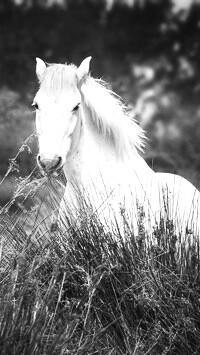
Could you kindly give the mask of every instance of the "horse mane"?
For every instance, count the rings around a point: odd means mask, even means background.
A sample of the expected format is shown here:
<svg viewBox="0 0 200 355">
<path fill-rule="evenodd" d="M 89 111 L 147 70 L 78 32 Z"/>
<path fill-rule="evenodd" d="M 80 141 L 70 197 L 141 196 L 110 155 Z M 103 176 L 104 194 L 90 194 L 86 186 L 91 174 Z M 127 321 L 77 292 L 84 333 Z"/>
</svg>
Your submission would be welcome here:
<svg viewBox="0 0 200 355">
<path fill-rule="evenodd" d="M 66 95 L 66 92 L 71 91 L 71 90 L 77 88 L 76 66 L 72 64 L 68 65 L 64 64 L 47 64 L 47 67 L 42 76 L 40 83 L 40 88 L 46 95 L 50 96 L 54 96 L 58 97 L 64 94 Z"/>
<path fill-rule="evenodd" d="M 134 152 L 143 152 L 145 144 L 145 136 L 144 132 L 135 119 L 131 117 L 126 106 L 123 103 L 120 97 L 111 90 L 108 87 L 107 83 L 100 79 L 95 79 L 90 76 L 88 76 L 80 89 L 85 103 L 85 107 L 90 117 L 90 121 L 93 122 L 93 129 L 97 131 L 101 135 L 112 143 L 117 151 L 119 158 Z"/>
<path fill-rule="evenodd" d="M 119 157 L 129 156 L 134 152 L 142 152 L 145 144 L 145 136 L 142 129 L 130 115 L 126 106 L 122 102 L 119 96 L 109 89 L 107 83 L 100 79 L 95 79 L 88 75 L 79 87 L 76 73 L 77 67 L 72 64 L 68 65 L 64 64 L 48 64 L 48 65 L 41 79 L 40 85 L 40 89 L 47 95 L 53 96 L 57 98 L 62 95 L 66 95 L 66 93 L 76 89 L 78 85 L 84 102 L 84 108 L 86 111 L 86 119 L 89 119 L 93 129 L 97 133 L 108 143 L 113 145 Z"/>
</svg>

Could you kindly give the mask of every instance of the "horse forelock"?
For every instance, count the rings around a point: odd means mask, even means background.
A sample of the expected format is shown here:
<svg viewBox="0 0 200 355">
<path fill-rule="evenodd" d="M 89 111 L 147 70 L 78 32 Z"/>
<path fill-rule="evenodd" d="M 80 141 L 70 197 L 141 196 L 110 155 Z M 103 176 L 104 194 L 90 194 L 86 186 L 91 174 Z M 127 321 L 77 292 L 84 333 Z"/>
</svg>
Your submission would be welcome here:
<svg viewBox="0 0 200 355">
<path fill-rule="evenodd" d="M 77 67 L 72 64 L 69 65 L 65 64 L 49 64 L 44 72 L 44 73 L 41 79 L 40 86 L 40 90 L 47 95 L 51 96 L 55 96 L 58 97 L 66 94 L 71 91 L 72 93 L 77 87 L 77 83 L 76 68 Z"/>
</svg>

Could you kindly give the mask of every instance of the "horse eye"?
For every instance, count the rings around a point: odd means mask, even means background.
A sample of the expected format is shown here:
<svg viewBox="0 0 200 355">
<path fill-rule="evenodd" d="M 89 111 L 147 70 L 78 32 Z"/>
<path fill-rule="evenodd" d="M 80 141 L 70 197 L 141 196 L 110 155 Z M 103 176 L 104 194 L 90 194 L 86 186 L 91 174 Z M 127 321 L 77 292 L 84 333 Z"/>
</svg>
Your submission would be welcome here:
<svg viewBox="0 0 200 355">
<path fill-rule="evenodd" d="M 37 111 L 39 108 L 38 104 L 35 102 L 33 102 L 32 105 Z"/>
<path fill-rule="evenodd" d="M 78 110 L 80 105 L 80 103 L 78 103 L 73 109 L 72 111 L 74 112 Z"/>
</svg>

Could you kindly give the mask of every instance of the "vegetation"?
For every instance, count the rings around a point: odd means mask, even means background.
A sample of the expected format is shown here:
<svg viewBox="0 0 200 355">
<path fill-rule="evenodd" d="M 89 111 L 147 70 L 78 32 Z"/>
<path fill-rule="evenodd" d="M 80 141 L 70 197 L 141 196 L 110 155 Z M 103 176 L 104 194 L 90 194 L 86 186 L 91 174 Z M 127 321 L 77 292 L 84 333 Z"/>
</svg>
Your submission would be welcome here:
<svg viewBox="0 0 200 355">
<path fill-rule="evenodd" d="M 143 216 L 141 211 L 141 221 L 138 235 L 134 235 L 129 229 L 127 220 L 123 214 L 125 236 L 121 237 L 120 232 L 105 232 L 96 214 L 83 209 L 81 215 L 74 219 L 66 216 L 67 225 L 60 227 L 54 223 L 59 206 L 58 190 L 62 194 L 62 180 L 49 180 L 45 178 L 29 176 L 19 181 L 13 199 L 0 210 L 0 284 L 0 353 L 5 355 L 14 354 L 18 355 L 91 354 L 141 355 L 148 354 L 154 355 L 161 354 L 200 354 L 200 335 L 199 240 L 194 238 L 194 243 L 189 242 L 187 247 L 183 242 L 184 236 L 175 236 L 172 221 L 162 219 L 151 235 L 145 235 L 142 224 Z M 14 202 L 19 206 L 15 214 L 10 214 L 11 207 Z M 182 238 L 181 249 L 177 252 L 178 238 Z M 7 178 L 15 166 L 14 161 L 7 173 Z M 187 240 L 193 240 L 188 230 Z"/>
</svg>

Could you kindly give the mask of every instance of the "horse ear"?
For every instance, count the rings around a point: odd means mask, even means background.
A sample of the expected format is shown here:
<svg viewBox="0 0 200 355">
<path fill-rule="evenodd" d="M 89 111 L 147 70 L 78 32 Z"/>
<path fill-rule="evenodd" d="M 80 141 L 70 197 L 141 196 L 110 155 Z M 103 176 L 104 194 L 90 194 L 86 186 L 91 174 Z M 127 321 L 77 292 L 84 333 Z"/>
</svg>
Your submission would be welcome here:
<svg viewBox="0 0 200 355">
<path fill-rule="evenodd" d="M 46 68 L 46 65 L 44 61 L 37 57 L 36 60 L 36 74 L 38 78 L 39 81 L 41 81 L 42 76 Z"/>
<path fill-rule="evenodd" d="M 85 58 L 80 65 L 77 70 L 77 75 L 78 81 L 79 83 L 84 80 L 84 79 L 89 73 L 89 71 L 90 61 L 92 57 L 90 56 L 86 58 Z"/>
</svg>

